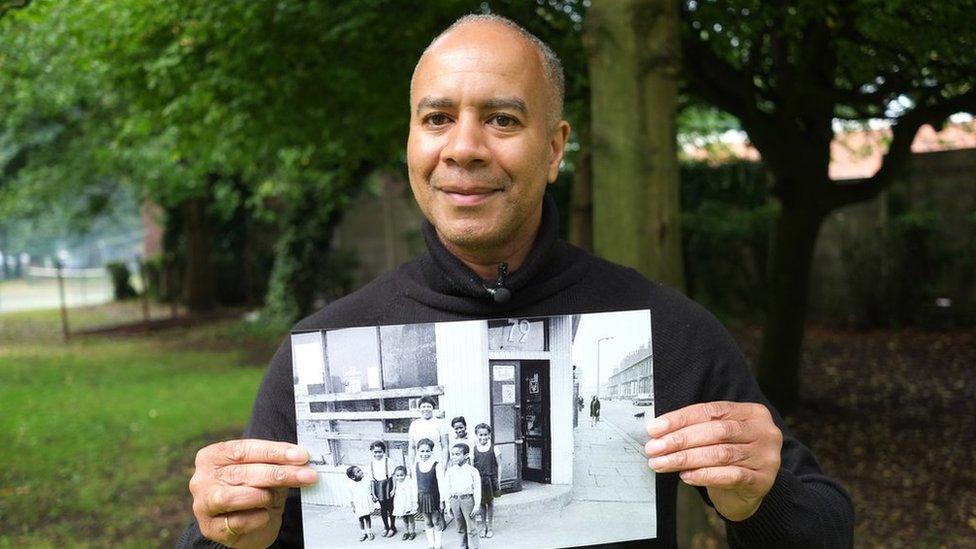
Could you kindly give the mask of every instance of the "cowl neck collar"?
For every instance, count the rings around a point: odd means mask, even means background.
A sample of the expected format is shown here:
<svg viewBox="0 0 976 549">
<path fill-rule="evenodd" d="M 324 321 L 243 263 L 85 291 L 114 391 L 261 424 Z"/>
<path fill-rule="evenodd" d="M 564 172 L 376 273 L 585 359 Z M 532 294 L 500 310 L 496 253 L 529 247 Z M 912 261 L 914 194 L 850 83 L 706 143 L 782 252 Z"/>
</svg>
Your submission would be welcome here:
<svg viewBox="0 0 976 549">
<path fill-rule="evenodd" d="M 440 241 L 433 226 L 427 221 L 422 229 L 428 251 L 402 267 L 406 276 L 400 279 L 405 294 L 412 299 L 433 307 L 465 315 L 488 316 L 521 308 L 560 291 L 579 280 L 586 268 L 587 261 L 574 261 L 582 252 L 559 239 L 559 227 L 558 212 L 554 201 L 547 193 L 544 197 L 540 228 L 532 247 L 523 264 L 516 270 L 509 273 L 505 285 L 511 292 L 511 300 L 496 304 L 489 289 L 495 287 L 496 279 L 483 279 L 451 253 Z"/>
</svg>

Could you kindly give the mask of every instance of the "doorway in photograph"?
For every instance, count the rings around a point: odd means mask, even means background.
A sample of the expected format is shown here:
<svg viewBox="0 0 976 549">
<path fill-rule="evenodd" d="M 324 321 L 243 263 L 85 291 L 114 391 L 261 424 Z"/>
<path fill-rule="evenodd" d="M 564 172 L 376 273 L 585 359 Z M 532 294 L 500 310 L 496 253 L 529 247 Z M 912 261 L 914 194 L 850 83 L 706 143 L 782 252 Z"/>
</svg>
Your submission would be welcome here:
<svg viewBox="0 0 976 549">
<path fill-rule="evenodd" d="M 520 362 L 521 396 L 520 402 L 521 406 L 520 415 L 523 439 L 522 479 L 542 483 L 551 483 L 551 455 L 549 361 L 528 360 Z"/>
<path fill-rule="evenodd" d="M 499 452 L 499 482 L 503 492 L 516 492 L 522 489 L 521 455 L 523 442 L 520 423 L 520 410 L 521 406 L 519 361 L 490 361 L 491 391 L 491 423 L 494 434 L 494 443 Z"/>
<path fill-rule="evenodd" d="M 550 377 L 550 363 L 545 360 L 494 360 L 490 362 L 492 423 L 495 437 L 494 443 L 499 450 L 500 485 L 504 492 L 514 492 L 522 490 L 522 480 L 544 483 L 551 483 Z"/>
</svg>

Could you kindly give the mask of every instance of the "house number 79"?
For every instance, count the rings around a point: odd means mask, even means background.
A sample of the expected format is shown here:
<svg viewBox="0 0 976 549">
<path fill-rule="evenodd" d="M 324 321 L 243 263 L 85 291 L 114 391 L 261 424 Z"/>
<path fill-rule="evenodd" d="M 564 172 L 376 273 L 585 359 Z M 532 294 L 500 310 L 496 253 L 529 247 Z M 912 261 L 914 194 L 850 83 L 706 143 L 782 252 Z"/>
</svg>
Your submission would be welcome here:
<svg viewBox="0 0 976 549">
<path fill-rule="evenodd" d="M 509 343 L 518 340 L 519 343 L 524 343 L 529 335 L 531 329 L 531 325 L 529 321 L 525 319 L 508 319 L 508 321 L 511 325 L 508 339 Z"/>
</svg>

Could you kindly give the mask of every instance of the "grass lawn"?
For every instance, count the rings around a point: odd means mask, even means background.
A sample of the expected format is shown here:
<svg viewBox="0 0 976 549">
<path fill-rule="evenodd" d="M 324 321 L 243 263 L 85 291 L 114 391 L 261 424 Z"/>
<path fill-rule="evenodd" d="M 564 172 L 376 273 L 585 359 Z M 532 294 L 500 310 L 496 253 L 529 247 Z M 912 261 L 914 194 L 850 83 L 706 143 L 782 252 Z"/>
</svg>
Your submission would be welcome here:
<svg viewBox="0 0 976 549">
<path fill-rule="evenodd" d="M 238 320 L 144 336 L 113 339 L 88 337 L 62 344 L 57 310 L 0 314 L 0 433 L 4 433 L 0 458 L 0 547 L 107 546 L 171 546 L 190 516 L 187 483 L 196 449 L 208 442 L 238 435 L 246 421 L 264 366 L 284 331 Z M 90 325 L 132 316 L 138 302 L 72 311 L 78 325 Z"/>
</svg>

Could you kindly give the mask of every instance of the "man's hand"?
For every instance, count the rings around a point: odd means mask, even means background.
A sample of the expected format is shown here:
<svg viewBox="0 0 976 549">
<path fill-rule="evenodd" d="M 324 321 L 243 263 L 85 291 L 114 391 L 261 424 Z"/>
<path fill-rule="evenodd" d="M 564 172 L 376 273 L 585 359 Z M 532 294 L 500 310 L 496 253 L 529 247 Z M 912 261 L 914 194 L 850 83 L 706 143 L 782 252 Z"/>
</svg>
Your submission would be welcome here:
<svg viewBox="0 0 976 549">
<path fill-rule="evenodd" d="M 745 520 L 753 514 L 771 488 L 779 469 L 783 434 L 774 423 L 768 409 L 761 404 L 719 401 L 692 405 L 663 415 L 648 423 L 647 431 L 651 438 L 645 446 L 651 468 L 660 473 L 680 471 L 680 478 L 691 486 L 704 486 L 717 511 L 727 519 L 733 521 Z"/>
<path fill-rule="evenodd" d="M 308 462 L 308 453 L 299 446 L 287 443 L 249 439 L 221 442 L 205 447 L 197 453 L 194 473 L 189 484 L 193 499 L 193 511 L 203 535 L 210 539 L 235 548 L 267 547 L 275 540 L 281 527 L 282 515 L 288 488 L 314 484 L 318 477 L 313 469 L 301 466 Z"/>
</svg>

